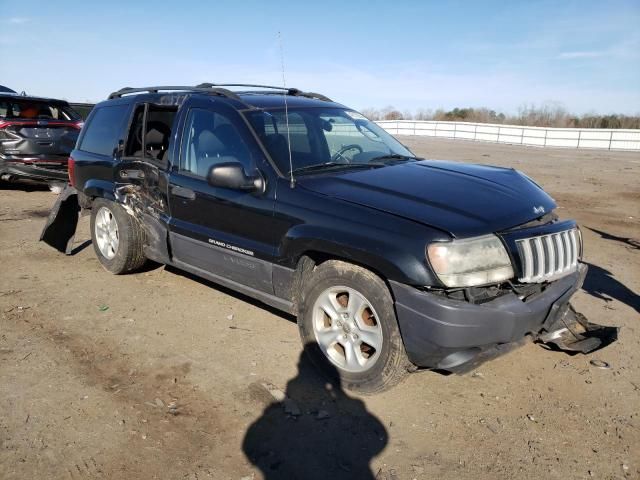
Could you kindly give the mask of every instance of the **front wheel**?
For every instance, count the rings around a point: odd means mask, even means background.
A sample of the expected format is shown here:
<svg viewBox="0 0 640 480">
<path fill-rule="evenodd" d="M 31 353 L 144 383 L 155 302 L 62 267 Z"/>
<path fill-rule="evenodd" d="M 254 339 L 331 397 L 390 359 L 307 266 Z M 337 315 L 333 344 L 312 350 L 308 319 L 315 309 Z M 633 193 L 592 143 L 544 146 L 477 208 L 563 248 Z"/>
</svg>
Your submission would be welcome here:
<svg viewBox="0 0 640 480">
<path fill-rule="evenodd" d="M 345 388 L 363 393 L 377 393 L 388 389 L 401 381 L 409 370 L 411 365 L 407 358 L 397 323 L 391 296 L 385 283 L 375 274 L 361 267 L 344 262 L 331 260 L 321 264 L 306 278 L 298 320 L 301 338 L 312 361 L 332 379 L 338 379 Z"/>
<path fill-rule="evenodd" d="M 123 274 L 140 268 L 146 261 L 143 249 L 144 243 L 144 232 L 139 222 L 125 211 L 119 204 L 103 199 L 97 199 L 93 202 L 91 214 L 91 230 L 93 247 L 97 257 L 104 268 L 113 274 Z"/>
</svg>

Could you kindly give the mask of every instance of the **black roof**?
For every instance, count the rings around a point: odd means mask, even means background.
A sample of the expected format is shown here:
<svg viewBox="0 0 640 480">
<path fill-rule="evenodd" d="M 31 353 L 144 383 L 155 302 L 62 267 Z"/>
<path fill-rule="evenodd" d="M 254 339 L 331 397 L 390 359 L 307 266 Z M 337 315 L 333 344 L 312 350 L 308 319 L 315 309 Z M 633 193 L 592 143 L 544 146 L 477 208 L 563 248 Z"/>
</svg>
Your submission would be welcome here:
<svg viewBox="0 0 640 480">
<path fill-rule="evenodd" d="M 13 90 L 9 88 L 2 85 L 0 85 L 0 92 L 7 93 L 18 93 Z"/>
</svg>

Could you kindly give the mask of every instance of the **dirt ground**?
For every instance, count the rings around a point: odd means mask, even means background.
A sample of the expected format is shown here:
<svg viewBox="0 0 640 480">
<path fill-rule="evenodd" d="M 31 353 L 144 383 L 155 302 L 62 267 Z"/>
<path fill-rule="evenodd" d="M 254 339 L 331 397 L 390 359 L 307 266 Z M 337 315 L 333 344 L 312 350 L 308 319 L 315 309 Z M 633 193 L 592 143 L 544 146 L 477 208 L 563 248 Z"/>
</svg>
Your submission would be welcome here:
<svg viewBox="0 0 640 480">
<path fill-rule="evenodd" d="M 524 479 L 640 478 L 640 153 L 544 149 L 406 137 L 401 140 L 421 156 L 516 167 L 537 180 L 559 202 L 561 216 L 577 218 L 583 230 L 590 272 L 583 290 L 576 295 L 574 305 L 593 322 L 621 326 L 620 341 L 591 355 L 570 356 L 530 344 L 482 366 L 473 374 L 445 376 L 434 372 L 419 372 L 391 391 L 374 397 L 359 397 L 328 386 L 305 364 L 294 319 L 205 281 L 156 265 L 133 275 L 113 276 L 101 268 L 89 244 L 88 219 L 80 221 L 77 252 L 69 258 L 36 241 L 55 196 L 45 188 L 3 185 L 0 196 L 0 479 L 157 478 L 161 479 L 362 478 L 386 479 Z M 609 370 L 593 367 L 592 358 L 609 362 Z M 273 398 L 287 393 L 286 409 Z"/>
</svg>

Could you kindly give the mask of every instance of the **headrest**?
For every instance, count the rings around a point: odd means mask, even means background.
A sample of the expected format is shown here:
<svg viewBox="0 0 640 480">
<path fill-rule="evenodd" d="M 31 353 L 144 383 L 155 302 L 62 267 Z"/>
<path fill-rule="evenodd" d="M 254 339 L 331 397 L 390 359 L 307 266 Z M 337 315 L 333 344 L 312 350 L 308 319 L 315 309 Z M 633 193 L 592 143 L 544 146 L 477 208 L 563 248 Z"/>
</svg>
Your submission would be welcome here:
<svg viewBox="0 0 640 480">
<path fill-rule="evenodd" d="M 150 121 L 147 125 L 147 132 L 145 135 L 145 140 L 146 144 L 168 144 L 168 138 L 170 134 L 170 128 L 162 122 L 154 121 Z"/>
<path fill-rule="evenodd" d="M 159 144 L 161 145 L 165 143 L 166 134 L 155 128 L 151 128 L 145 135 L 145 141 L 147 145 L 155 144 Z"/>
</svg>

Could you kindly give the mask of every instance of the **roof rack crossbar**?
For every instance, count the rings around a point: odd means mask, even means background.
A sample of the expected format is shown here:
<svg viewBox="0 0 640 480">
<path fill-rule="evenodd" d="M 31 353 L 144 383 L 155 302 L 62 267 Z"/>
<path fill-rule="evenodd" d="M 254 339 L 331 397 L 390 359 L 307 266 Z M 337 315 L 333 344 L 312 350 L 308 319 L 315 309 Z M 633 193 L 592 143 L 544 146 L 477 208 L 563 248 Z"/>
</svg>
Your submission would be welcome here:
<svg viewBox="0 0 640 480">
<path fill-rule="evenodd" d="M 108 99 L 120 98 L 125 95 L 136 93 L 157 93 L 161 91 L 165 91 L 169 92 L 173 91 L 178 92 L 198 92 L 218 95 L 235 99 L 241 101 L 240 97 L 233 92 L 224 88 L 192 86 L 153 86 L 151 87 L 145 87 L 137 88 L 125 87 L 109 95 Z"/>
<path fill-rule="evenodd" d="M 203 88 L 226 87 L 246 87 L 259 88 L 279 90 L 286 91 L 290 89 L 278 86 L 274 86 L 253 84 L 224 84 L 206 83 L 202 83 L 198 85 L 197 84 L 196 88 Z"/>
<path fill-rule="evenodd" d="M 313 92 L 309 92 L 301 91 L 295 88 L 291 88 L 287 90 L 289 95 L 307 97 L 329 102 L 333 102 L 330 98 L 322 94 L 317 93 Z"/>
</svg>

